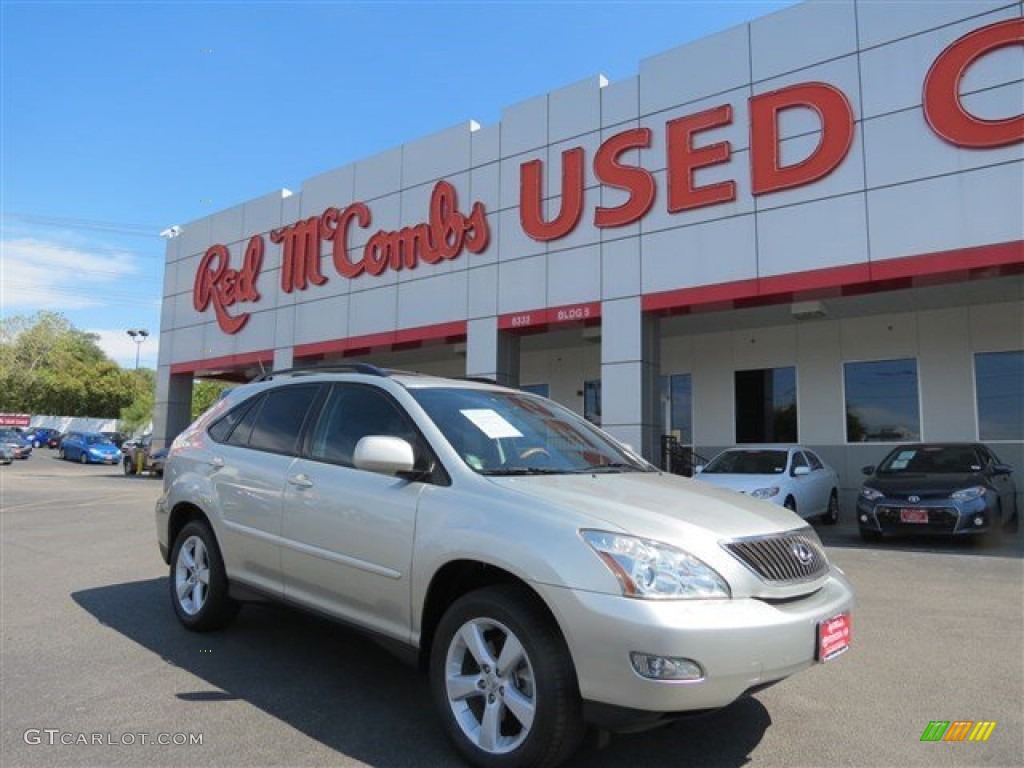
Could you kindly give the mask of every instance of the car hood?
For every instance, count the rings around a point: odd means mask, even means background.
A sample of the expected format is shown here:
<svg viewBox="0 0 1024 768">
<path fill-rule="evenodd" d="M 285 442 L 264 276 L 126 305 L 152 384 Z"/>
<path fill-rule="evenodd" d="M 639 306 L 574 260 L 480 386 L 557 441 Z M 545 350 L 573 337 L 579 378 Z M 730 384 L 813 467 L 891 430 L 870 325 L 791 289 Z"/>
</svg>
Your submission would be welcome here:
<svg viewBox="0 0 1024 768">
<path fill-rule="evenodd" d="M 119 452 L 119 450 L 114 444 L 93 444 L 86 446 L 86 449 L 98 452 L 111 454 Z"/>
<path fill-rule="evenodd" d="M 944 474 L 931 475 L 912 473 L 908 473 L 895 476 L 876 475 L 870 476 L 864 484 L 885 494 L 929 493 L 946 491 L 950 492 L 978 485 L 988 485 L 987 481 L 984 476 L 974 473 Z"/>
<path fill-rule="evenodd" d="M 509 490 L 513 490 L 541 501 L 570 509 L 591 519 L 590 524 L 654 539 L 664 539 L 673 532 L 684 533 L 698 529 L 705 536 L 721 539 L 761 535 L 805 527 L 807 523 L 789 510 L 724 489 L 719 489 L 675 475 L 649 472 L 628 472 L 611 474 L 548 475 L 515 477 L 488 477 L 489 481 Z"/>
<path fill-rule="evenodd" d="M 749 493 L 756 489 L 782 485 L 787 478 L 785 474 L 758 474 L 703 473 L 696 475 L 693 479 L 698 482 L 722 488 Z"/>
</svg>

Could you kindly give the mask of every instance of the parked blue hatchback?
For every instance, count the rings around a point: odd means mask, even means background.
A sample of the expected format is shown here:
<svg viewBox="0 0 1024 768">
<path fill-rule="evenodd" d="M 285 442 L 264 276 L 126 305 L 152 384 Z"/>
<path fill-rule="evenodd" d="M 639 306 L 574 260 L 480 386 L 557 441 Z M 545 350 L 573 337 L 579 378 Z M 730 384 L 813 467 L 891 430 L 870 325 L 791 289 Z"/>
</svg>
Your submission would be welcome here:
<svg viewBox="0 0 1024 768">
<path fill-rule="evenodd" d="M 109 438 L 99 433 L 89 432 L 77 432 L 71 431 L 65 436 L 60 445 L 58 454 L 59 458 L 72 461 L 78 461 L 83 464 L 93 463 L 120 464 L 122 457 L 122 452 Z"/>
</svg>

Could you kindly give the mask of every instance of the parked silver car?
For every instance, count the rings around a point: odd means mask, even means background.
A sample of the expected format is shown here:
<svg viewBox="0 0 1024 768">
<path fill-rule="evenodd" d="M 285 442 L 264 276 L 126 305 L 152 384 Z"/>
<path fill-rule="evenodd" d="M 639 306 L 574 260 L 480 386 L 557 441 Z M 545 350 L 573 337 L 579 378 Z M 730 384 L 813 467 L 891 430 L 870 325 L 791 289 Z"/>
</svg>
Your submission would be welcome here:
<svg viewBox="0 0 1024 768">
<path fill-rule="evenodd" d="M 462 756 L 478 766 L 554 766 L 575 751 L 587 722 L 613 730 L 657 725 L 687 712 L 719 708 L 816 663 L 830 660 L 849 648 L 852 589 L 807 523 L 783 507 L 660 472 L 617 441 L 558 404 L 520 391 L 482 383 L 391 372 L 360 364 L 347 369 L 280 372 L 232 390 L 172 443 L 156 513 L 158 544 L 170 570 L 170 598 L 181 624 L 194 631 L 223 627 L 238 611 L 238 599 L 256 594 L 340 618 L 390 642 L 428 670 L 432 696 L 445 729 Z"/>
</svg>

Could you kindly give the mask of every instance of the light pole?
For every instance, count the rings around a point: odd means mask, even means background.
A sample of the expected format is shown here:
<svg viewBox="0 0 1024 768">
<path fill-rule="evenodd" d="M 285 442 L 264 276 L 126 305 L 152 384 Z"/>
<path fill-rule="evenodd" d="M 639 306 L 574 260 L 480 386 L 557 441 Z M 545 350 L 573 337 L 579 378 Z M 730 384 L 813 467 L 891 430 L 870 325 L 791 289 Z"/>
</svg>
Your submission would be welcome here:
<svg viewBox="0 0 1024 768">
<path fill-rule="evenodd" d="M 129 329 L 126 332 L 136 344 L 136 353 L 135 370 L 137 371 L 139 367 L 139 354 L 141 345 L 149 335 L 148 329 Z"/>
</svg>

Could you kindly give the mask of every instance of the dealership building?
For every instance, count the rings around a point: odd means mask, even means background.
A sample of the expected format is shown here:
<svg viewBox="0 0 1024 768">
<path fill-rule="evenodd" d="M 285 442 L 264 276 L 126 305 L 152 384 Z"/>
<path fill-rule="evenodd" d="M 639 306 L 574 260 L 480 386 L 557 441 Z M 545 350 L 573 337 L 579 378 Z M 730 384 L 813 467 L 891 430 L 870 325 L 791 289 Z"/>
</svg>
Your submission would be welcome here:
<svg viewBox="0 0 1024 768">
<path fill-rule="evenodd" d="M 597 76 L 505 108 L 497 125 L 468 122 L 309 179 L 296 191 L 280 190 L 188 224 L 167 241 L 155 435 L 170 440 L 188 424 L 193 380 L 212 377 L 242 382 L 263 371 L 310 364 L 360 362 L 450 376 L 479 376 L 542 393 L 584 415 L 660 463 L 667 436 L 702 457 L 737 444 L 798 442 L 814 448 L 840 471 L 847 506 L 865 465 L 876 461 L 897 441 L 985 441 L 1002 460 L 1024 468 L 1024 9 L 1021 2 L 849 2 L 806 2 L 640 61 L 636 75 L 614 83 Z"/>
</svg>

